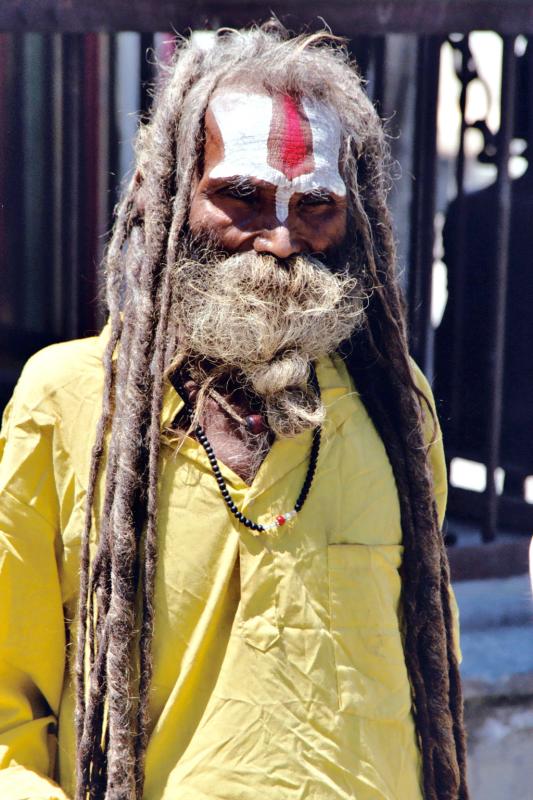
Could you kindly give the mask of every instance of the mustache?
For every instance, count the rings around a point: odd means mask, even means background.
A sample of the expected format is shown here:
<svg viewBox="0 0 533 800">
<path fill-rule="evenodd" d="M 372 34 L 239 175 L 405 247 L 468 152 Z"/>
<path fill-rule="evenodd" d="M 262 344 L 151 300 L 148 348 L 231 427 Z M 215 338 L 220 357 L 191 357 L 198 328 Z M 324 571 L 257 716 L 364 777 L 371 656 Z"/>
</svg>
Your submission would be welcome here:
<svg viewBox="0 0 533 800">
<path fill-rule="evenodd" d="M 326 250 L 303 253 L 296 253 L 284 258 L 269 252 L 250 251 L 257 259 L 262 258 L 270 265 L 283 270 L 290 270 L 299 259 L 305 259 L 319 268 L 323 268 L 334 274 L 339 274 L 350 271 L 350 265 L 353 248 L 346 238 L 341 243 L 333 245 Z M 189 229 L 185 233 L 181 250 L 182 256 L 196 260 L 200 264 L 209 265 L 213 260 L 222 261 L 237 255 L 223 246 L 216 234 L 207 230 L 201 229 L 193 232 Z"/>
</svg>

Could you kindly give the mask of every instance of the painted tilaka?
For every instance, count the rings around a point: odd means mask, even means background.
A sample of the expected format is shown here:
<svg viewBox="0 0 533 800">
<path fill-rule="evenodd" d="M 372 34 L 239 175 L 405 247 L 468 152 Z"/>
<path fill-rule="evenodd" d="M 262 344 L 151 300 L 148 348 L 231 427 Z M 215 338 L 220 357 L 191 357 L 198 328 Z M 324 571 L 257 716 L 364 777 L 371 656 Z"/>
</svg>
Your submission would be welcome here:
<svg viewBox="0 0 533 800">
<path fill-rule="evenodd" d="M 224 143 L 224 158 L 210 173 L 211 178 L 225 178 L 234 177 L 253 178 L 273 184 L 276 188 L 276 216 L 281 223 L 288 218 L 290 197 L 294 194 L 323 190 L 343 197 L 347 191 L 338 169 L 341 129 L 338 115 L 325 104 L 308 98 L 296 99 L 286 95 L 271 96 L 233 91 L 222 91 L 212 99 L 211 106 Z"/>
</svg>

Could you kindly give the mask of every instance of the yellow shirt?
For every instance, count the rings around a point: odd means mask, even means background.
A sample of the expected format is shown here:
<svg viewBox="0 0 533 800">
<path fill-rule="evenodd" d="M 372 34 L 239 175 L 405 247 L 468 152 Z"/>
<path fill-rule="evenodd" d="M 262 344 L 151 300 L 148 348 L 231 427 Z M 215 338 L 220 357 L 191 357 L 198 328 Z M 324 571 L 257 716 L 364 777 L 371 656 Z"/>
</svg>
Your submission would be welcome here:
<svg viewBox="0 0 533 800">
<path fill-rule="evenodd" d="M 204 452 L 194 440 L 187 440 L 178 452 L 168 442 L 162 447 L 159 514 L 159 557 L 155 595 L 154 672 L 150 703 L 152 726 L 147 755 L 144 800 L 419 800 L 421 764 L 412 716 L 409 684 L 403 655 L 399 606 L 402 547 L 398 498 L 389 460 L 340 358 L 320 360 L 316 370 L 327 412 L 316 476 L 301 514 L 272 536 L 254 537 L 234 520 L 224 504 Z M 0 690 L 0 797 L 4 800 L 62 800 L 73 795 L 75 766 L 74 699 L 71 674 L 79 577 L 79 548 L 91 447 L 101 402 L 103 336 L 48 347 L 29 360 L 6 413 L 0 448 Z M 250 487 L 221 463 L 232 497 L 243 512 L 262 523 L 292 508 L 306 475 L 312 435 L 305 433 L 292 440 L 276 440 Z M 447 492 L 441 440 L 430 449 L 441 521 Z M 171 386 L 167 386 L 161 428 L 172 420 L 181 403 Z M 422 387 L 429 392 L 425 379 L 417 372 Z"/>
</svg>

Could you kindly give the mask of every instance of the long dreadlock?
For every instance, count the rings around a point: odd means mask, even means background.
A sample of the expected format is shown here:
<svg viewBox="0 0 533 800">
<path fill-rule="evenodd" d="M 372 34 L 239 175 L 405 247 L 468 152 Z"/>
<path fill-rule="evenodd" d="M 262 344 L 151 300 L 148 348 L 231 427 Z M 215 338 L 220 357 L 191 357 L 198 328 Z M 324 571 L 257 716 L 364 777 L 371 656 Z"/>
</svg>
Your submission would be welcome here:
<svg viewBox="0 0 533 800">
<path fill-rule="evenodd" d="M 148 739 L 148 696 L 152 672 L 151 647 L 154 611 L 153 598 L 157 551 L 157 489 L 161 412 L 165 372 L 176 351 L 176 330 L 169 317 L 172 303 L 171 269 L 187 227 L 191 186 L 201 170 L 204 113 L 214 88 L 226 82 L 250 84 L 250 77 L 267 91 L 309 95 L 333 105 L 340 116 L 343 134 L 341 170 L 348 189 L 356 262 L 349 266 L 373 288 L 367 311 L 367 324 L 340 350 L 386 449 L 398 487 L 403 538 L 403 612 L 405 623 L 405 656 L 413 694 L 413 707 L 423 763 L 425 800 L 466 800 L 465 745 L 459 672 L 454 649 L 447 559 L 438 522 L 422 425 L 424 397 L 415 384 L 409 360 L 402 302 L 395 275 L 395 249 L 387 207 L 386 148 L 381 124 L 342 45 L 327 32 L 290 38 L 279 22 L 246 32 L 223 31 L 208 51 L 182 41 L 160 87 L 151 119 L 138 132 L 136 171 L 120 202 L 106 258 L 107 287 L 110 333 L 104 356 L 104 396 L 90 467 L 82 542 L 78 648 L 76 662 L 77 799 L 131 800 L 142 797 L 145 753 Z M 104 461 L 106 467 L 97 548 L 91 559 L 89 541 L 95 523 L 98 476 Z M 135 602 L 140 584 L 142 600 L 140 631 L 137 638 Z"/>
</svg>

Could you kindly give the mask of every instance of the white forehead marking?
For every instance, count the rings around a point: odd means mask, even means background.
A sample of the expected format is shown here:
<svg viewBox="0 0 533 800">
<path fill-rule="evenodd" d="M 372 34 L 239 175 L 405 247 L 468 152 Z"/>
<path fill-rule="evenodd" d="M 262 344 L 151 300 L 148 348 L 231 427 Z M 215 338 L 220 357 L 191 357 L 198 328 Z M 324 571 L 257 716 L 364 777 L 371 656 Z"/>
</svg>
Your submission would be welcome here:
<svg viewBox="0 0 533 800">
<path fill-rule="evenodd" d="M 311 128 L 315 169 L 311 172 L 289 179 L 281 172 L 268 164 L 268 143 L 273 111 L 273 100 L 267 95 L 246 93 L 234 91 L 224 91 L 216 95 L 211 101 L 211 106 L 224 143 L 224 159 L 209 172 L 211 178 L 251 177 L 268 182 L 276 186 L 276 214 L 280 222 L 287 220 L 290 197 L 296 192 L 306 192 L 321 188 L 341 196 L 346 195 L 346 188 L 338 169 L 340 142 L 340 121 L 335 111 L 327 105 L 311 99 L 303 99 L 303 106 Z"/>
</svg>

